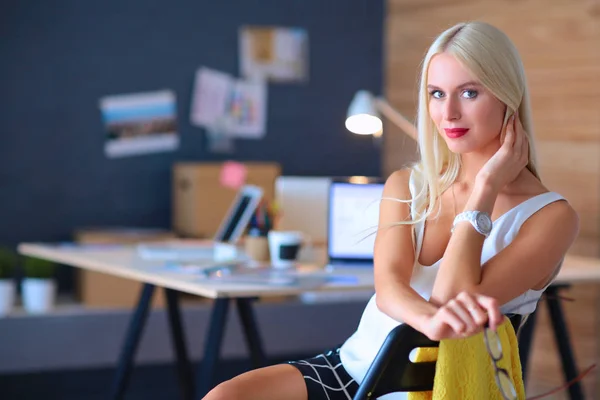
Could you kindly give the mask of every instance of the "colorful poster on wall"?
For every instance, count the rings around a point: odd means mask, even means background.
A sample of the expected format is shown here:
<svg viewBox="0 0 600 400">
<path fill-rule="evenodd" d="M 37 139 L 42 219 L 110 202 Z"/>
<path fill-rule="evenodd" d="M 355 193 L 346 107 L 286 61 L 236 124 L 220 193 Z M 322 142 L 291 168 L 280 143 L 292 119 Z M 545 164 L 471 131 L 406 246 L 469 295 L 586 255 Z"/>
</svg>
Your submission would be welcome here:
<svg viewBox="0 0 600 400">
<path fill-rule="evenodd" d="M 176 101 L 174 92 L 169 90 L 160 91 L 107 96 L 100 99 L 100 108 L 106 131 L 105 153 L 107 157 L 112 158 L 171 151 L 177 149 L 179 145 L 179 136 L 177 131 Z"/>
<path fill-rule="evenodd" d="M 264 137 L 266 130 L 266 115 L 267 87 L 265 83 L 261 81 L 253 81 L 236 80 L 231 91 L 226 109 L 228 113 L 228 131 L 230 135 L 238 138 L 257 139 Z"/>
<path fill-rule="evenodd" d="M 263 79 L 273 82 L 304 82 L 308 80 L 308 35 L 305 29 L 298 28 L 245 26 L 241 28 L 239 34 L 239 55 L 241 75 L 246 78 L 255 79 Z"/>
</svg>

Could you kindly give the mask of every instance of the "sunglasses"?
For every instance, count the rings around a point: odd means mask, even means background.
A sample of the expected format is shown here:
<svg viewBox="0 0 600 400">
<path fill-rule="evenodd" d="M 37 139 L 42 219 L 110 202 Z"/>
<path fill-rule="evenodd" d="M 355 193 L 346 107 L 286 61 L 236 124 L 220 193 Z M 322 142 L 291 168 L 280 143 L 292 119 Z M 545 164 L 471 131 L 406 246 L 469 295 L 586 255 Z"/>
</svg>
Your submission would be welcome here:
<svg viewBox="0 0 600 400">
<path fill-rule="evenodd" d="M 503 357 L 503 352 L 501 342 L 497 332 L 486 326 L 484 330 L 484 339 L 486 347 L 494 366 L 496 383 L 504 400 L 517 400 L 517 393 L 514 385 L 507 370 L 499 366 L 499 362 Z M 529 400 L 540 399 L 563 390 L 584 378 L 596 365 L 594 364 L 584 370 L 581 374 L 564 385 L 551 390 L 541 395 L 526 399 Z M 551 296 L 543 295 L 547 299 L 557 299 L 569 301 L 574 301 L 574 299 L 561 296 Z M 517 308 L 532 303 L 537 303 L 540 299 L 536 299 L 520 304 Z M 509 310 L 507 314 L 512 313 Z"/>
</svg>

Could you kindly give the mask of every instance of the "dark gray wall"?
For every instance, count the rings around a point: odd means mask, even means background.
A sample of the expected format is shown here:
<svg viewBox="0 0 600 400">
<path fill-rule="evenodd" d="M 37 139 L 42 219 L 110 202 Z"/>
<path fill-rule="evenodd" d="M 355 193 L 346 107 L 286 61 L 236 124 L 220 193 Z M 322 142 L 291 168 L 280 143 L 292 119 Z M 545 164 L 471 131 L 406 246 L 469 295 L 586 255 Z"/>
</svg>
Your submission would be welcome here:
<svg viewBox="0 0 600 400">
<path fill-rule="evenodd" d="M 2 0 L 0 7 L 0 202 L 0 244 L 14 244 L 21 241 L 69 239 L 74 228 L 93 225 L 170 226 L 170 170 L 173 162 L 183 160 L 274 160 L 282 163 L 284 174 L 315 175 L 379 175 L 381 155 L 370 139 L 348 134 L 343 125 L 347 105 L 357 89 L 364 88 L 379 92 L 382 86 L 382 50 L 383 0 L 259 0 L 162 2 L 157 0 L 91 2 L 78 0 L 44 1 Z M 310 52 L 310 82 L 306 85 L 270 85 L 267 136 L 263 141 L 237 141 L 235 153 L 230 156 L 207 153 L 203 130 L 189 125 L 189 108 L 194 72 L 201 64 L 238 75 L 238 27 L 244 24 L 271 24 L 302 27 L 308 29 Z M 171 87 L 177 94 L 181 144 L 177 152 L 109 160 L 103 155 L 104 133 L 97 101 L 103 95 L 155 90 Z"/>
</svg>

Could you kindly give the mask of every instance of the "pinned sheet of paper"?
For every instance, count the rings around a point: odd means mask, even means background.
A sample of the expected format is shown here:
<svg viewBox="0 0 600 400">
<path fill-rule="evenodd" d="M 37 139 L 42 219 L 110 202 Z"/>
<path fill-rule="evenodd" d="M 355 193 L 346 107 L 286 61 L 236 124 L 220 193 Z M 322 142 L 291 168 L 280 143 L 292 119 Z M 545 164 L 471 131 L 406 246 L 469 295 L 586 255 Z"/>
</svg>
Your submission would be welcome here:
<svg viewBox="0 0 600 400">
<path fill-rule="evenodd" d="M 232 161 L 228 161 L 223 164 L 220 175 L 220 183 L 225 187 L 231 188 L 236 190 L 245 184 L 247 175 L 247 168 L 244 164 Z"/>
<path fill-rule="evenodd" d="M 200 67 L 196 73 L 191 109 L 191 123 L 197 126 L 208 127 L 213 127 L 221 123 L 226 114 L 230 96 L 234 83 L 234 79 L 228 74 L 215 70 L 204 67 Z"/>
<path fill-rule="evenodd" d="M 206 128 L 206 134 L 208 150 L 212 153 L 228 154 L 233 153 L 235 149 L 234 140 L 224 129 L 217 125 L 209 127 Z"/>
<path fill-rule="evenodd" d="M 239 57 L 241 76 L 248 78 L 256 78 L 265 79 L 271 82 L 306 82 L 308 78 L 308 32 L 304 29 L 300 28 L 269 26 L 243 26 L 239 32 Z"/>
<path fill-rule="evenodd" d="M 234 85 L 229 99 L 228 110 L 228 132 L 230 136 L 249 139 L 258 139 L 264 137 L 266 130 L 266 115 L 267 89 L 265 81 L 251 81 L 237 80 Z"/>
<path fill-rule="evenodd" d="M 210 152 L 228 153 L 233 151 L 233 145 L 232 138 L 260 139 L 266 134 L 267 86 L 264 81 L 256 80 L 251 81 L 236 79 L 228 74 L 201 66 L 197 71 L 193 91 L 190 118 L 192 124 L 206 129 Z"/>
</svg>

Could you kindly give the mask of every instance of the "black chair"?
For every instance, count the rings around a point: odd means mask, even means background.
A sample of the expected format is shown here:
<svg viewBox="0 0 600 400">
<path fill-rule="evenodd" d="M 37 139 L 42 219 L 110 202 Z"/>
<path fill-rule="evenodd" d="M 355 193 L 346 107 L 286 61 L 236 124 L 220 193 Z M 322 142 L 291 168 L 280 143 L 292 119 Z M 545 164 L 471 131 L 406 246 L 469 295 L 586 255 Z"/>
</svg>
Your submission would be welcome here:
<svg viewBox="0 0 600 400">
<path fill-rule="evenodd" d="M 433 390 L 436 362 L 426 362 L 414 363 L 410 361 L 409 356 L 413 349 L 421 347 L 439 347 L 439 342 L 430 340 L 424 335 L 407 324 L 402 324 L 391 330 L 370 367 L 353 400 L 366 400 L 375 399 L 386 394 L 396 392 L 408 392 L 429 391 Z M 521 323 L 522 315 L 510 315 L 511 322 L 516 332 Z"/>
</svg>

